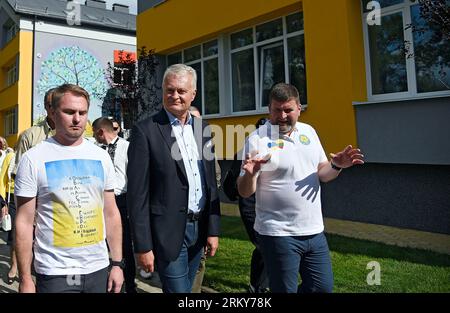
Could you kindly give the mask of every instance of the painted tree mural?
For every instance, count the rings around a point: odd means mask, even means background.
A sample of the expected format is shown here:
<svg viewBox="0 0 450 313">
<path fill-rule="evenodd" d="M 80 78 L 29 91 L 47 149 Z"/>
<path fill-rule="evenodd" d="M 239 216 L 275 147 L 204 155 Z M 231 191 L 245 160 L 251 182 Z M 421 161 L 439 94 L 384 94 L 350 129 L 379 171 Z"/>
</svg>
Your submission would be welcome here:
<svg viewBox="0 0 450 313">
<path fill-rule="evenodd" d="M 89 92 L 91 97 L 102 100 L 106 93 L 108 86 L 106 81 L 104 69 L 93 55 L 77 46 L 64 47 L 52 52 L 45 61 L 41 64 L 41 75 L 37 85 L 38 92 L 43 95 L 49 89 L 65 83 L 69 83 L 79 85 Z"/>
</svg>

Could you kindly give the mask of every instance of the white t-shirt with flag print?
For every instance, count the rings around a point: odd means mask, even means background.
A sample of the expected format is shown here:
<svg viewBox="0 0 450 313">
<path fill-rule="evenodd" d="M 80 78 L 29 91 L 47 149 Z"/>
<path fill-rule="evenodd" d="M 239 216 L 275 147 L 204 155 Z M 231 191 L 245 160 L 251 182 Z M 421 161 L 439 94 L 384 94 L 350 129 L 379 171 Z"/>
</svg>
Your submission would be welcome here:
<svg viewBox="0 0 450 313">
<path fill-rule="evenodd" d="M 31 149 L 23 155 L 19 164 L 15 181 L 15 195 L 22 197 L 36 197 L 36 223 L 34 247 L 35 258 L 34 265 L 37 273 L 48 275 L 64 275 L 87 274 L 103 269 L 109 265 L 108 253 L 105 240 L 106 236 L 104 214 L 104 190 L 114 190 L 115 184 L 115 174 L 113 165 L 107 152 L 85 139 L 79 146 L 64 146 L 60 144 L 53 138 L 49 138 Z"/>
</svg>

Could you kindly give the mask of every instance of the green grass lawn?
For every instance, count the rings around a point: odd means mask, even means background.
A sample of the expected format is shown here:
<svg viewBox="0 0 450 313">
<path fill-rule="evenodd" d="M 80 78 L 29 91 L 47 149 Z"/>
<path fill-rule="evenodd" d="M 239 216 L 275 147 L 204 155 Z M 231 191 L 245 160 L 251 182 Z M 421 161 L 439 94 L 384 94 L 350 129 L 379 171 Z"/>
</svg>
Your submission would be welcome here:
<svg viewBox="0 0 450 313">
<path fill-rule="evenodd" d="M 327 234 L 327 237 L 331 252 L 335 284 L 334 293 L 367 293 L 376 292 L 387 293 L 396 292 L 400 293 L 407 292 L 450 292 L 450 256 L 417 249 L 405 248 L 368 241 Z M 215 257 L 208 259 L 205 276 L 204 284 L 220 292 L 245 292 L 249 282 L 249 276 L 250 260 L 253 247 L 248 238 L 243 225 L 239 217 L 222 216 L 222 232 L 219 249 Z M 367 285 L 366 278 L 372 269 L 366 269 L 367 264 L 372 261 L 380 263 L 381 279 L 381 285 Z"/>
</svg>

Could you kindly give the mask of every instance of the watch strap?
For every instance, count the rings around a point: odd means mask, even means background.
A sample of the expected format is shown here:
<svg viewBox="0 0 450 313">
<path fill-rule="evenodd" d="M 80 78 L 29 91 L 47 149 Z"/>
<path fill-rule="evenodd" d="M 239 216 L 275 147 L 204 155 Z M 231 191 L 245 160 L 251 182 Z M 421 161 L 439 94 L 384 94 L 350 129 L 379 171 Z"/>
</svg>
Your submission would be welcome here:
<svg viewBox="0 0 450 313">
<path fill-rule="evenodd" d="M 123 258 L 121 261 L 117 261 L 111 260 L 110 264 L 112 265 L 110 266 L 117 266 L 121 268 L 122 269 L 126 268 L 125 267 L 125 262 Z"/>
<path fill-rule="evenodd" d="M 342 168 L 337 166 L 331 161 L 330 160 L 331 167 L 335 170 L 339 171 L 343 169 Z"/>
</svg>

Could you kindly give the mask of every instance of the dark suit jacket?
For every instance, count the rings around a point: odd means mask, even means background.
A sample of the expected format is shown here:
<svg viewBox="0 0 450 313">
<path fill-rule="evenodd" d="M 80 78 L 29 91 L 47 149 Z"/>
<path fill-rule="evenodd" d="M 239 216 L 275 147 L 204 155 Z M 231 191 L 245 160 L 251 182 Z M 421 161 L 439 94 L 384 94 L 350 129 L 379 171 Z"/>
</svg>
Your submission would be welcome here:
<svg viewBox="0 0 450 313">
<path fill-rule="evenodd" d="M 172 130 L 167 114 L 163 108 L 160 112 L 138 123 L 133 127 L 128 152 L 128 162 L 127 175 L 128 179 L 127 196 L 127 202 L 135 252 L 141 253 L 153 250 L 156 257 L 169 261 L 175 260 L 179 255 L 184 238 L 188 206 L 188 182 L 182 158 L 175 161 L 171 154 L 171 150 L 180 151 L 175 138 L 171 136 Z M 199 240 L 205 246 L 207 236 L 219 236 L 220 208 L 215 176 L 215 161 L 211 155 L 207 158 L 203 157 L 202 162 L 205 175 L 207 195 L 206 204 L 199 221 Z M 198 118 L 193 118 L 194 135 L 200 152 L 209 149 L 212 154 L 214 152 L 209 127 L 204 131 L 207 123 Z M 201 130 L 207 133 L 196 135 L 196 130 Z"/>
</svg>

